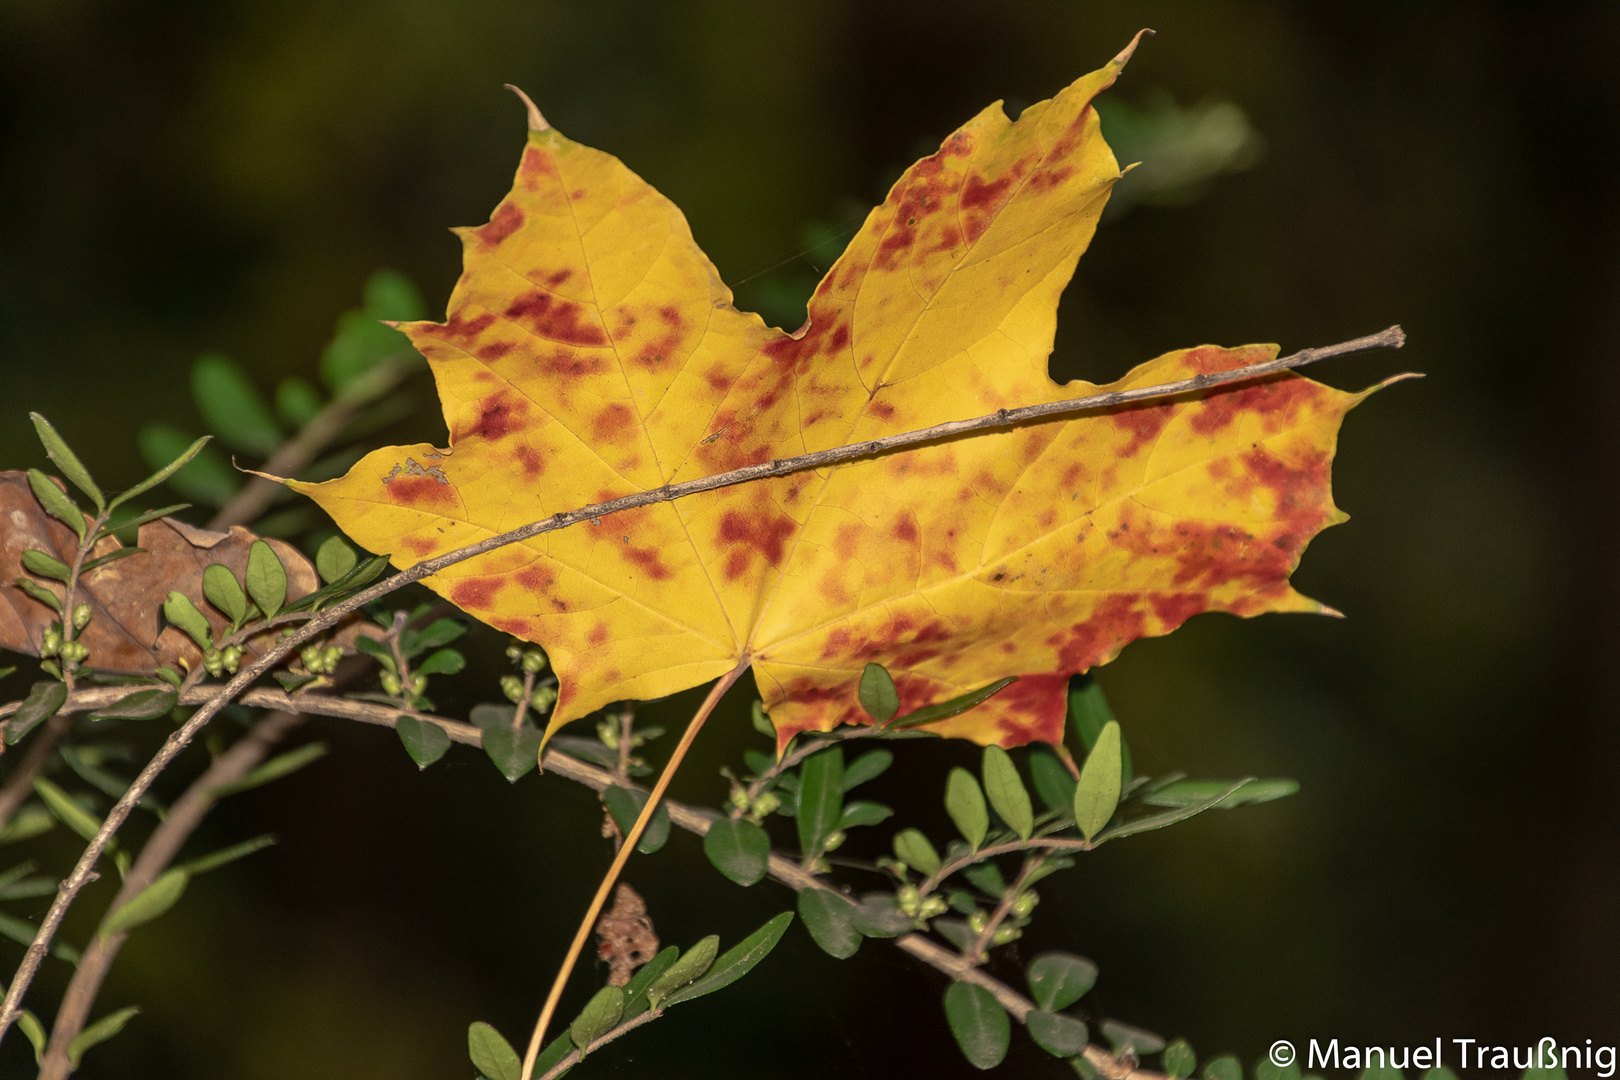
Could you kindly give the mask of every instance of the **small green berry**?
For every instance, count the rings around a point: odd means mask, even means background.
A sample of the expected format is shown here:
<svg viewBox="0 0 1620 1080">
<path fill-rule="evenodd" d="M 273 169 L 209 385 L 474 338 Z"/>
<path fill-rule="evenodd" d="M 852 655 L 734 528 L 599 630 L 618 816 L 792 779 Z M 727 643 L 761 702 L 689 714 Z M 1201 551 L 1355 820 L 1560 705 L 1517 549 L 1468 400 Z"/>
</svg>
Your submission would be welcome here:
<svg viewBox="0 0 1620 1080">
<path fill-rule="evenodd" d="M 384 692 L 390 696 L 399 696 L 401 689 L 400 681 L 397 676 L 390 672 L 384 671 L 380 677 L 381 684 Z"/>
<path fill-rule="evenodd" d="M 501 678 L 500 686 L 504 695 L 514 704 L 523 700 L 524 692 L 523 680 L 515 675 L 506 675 Z"/>
<path fill-rule="evenodd" d="M 87 604 L 80 604 L 75 609 L 72 616 L 72 623 L 75 629 L 81 630 L 85 628 L 91 620 L 92 614 L 91 607 Z"/>
<path fill-rule="evenodd" d="M 522 654 L 521 664 L 522 670 L 525 674 L 536 674 L 545 669 L 547 663 L 545 655 L 537 650 L 530 650 Z"/>
</svg>

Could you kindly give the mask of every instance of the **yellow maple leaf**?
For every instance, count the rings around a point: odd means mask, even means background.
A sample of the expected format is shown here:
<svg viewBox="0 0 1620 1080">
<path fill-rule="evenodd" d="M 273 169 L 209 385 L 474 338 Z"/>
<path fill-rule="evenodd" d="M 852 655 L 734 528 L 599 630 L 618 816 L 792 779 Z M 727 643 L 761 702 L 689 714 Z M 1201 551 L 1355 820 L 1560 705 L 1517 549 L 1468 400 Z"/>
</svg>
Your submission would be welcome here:
<svg viewBox="0 0 1620 1080">
<path fill-rule="evenodd" d="M 614 700 L 662 697 L 750 664 L 779 736 L 866 720 L 854 693 L 862 667 L 875 660 L 892 671 L 906 712 L 1014 674 L 1021 680 L 980 707 L 932 726 L 943 734 L 1008 745 L 1061 739 L 1066 678 L 1110 659 L 1131 639 L 1168 632 L 1198 612 L 1324 611 L 1287 582 L 1309 538 L 1343 518 L 1330 499 L 1329 468 L 1342 416 L 1361 399 L 1291 373 L 762 481 L 623 512 L 484 554 L 429 577 L 426 583 L 475 617 L 546 648 L 562 684 L 548 732 Z M 402 568 L 559 512 L 741 467 L 1020 406 L 1089 396 L 1099 388 L 1047 376 L 1058 302 L 1120 171 L 1090 104 L 1123 67 L 1135 46 L 1012 123 L 995 103 L 904 174 L 814 292 L 805 326 L 790 335 L 740 311 L 675 206 L 613 157 L 564 139 L 531 107 L 530 133 L 513 188 L 484 226 L 460 231 L 466 263 L 444 322 L 401 325 L 434 369 L 451 447 L 416 444 L 373 451 L 340 480 L 301 485 L 354 540 Z M 1275 346 L 1203 347 L 1167 354 L 1138 367 L 1110 389 L 1151 385 L 1271 359 Z"/>
</svg>

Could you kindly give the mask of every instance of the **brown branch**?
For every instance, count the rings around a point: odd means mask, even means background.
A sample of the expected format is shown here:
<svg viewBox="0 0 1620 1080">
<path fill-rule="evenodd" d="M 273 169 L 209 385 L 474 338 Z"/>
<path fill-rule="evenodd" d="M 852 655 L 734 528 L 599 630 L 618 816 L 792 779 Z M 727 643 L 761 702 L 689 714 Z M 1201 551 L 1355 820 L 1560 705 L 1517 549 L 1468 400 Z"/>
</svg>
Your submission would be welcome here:
<svg viewBox="0 0 1620 1080">
<path fill-rule="evenodd" d="M 969 949 L 964 951 L 964 958 L 975 964 L 984 963 L 996 931 L 1005 920 L 1022 892 L 1028 878 L 1044 861 L 1044 853 L 1035 853 L 1026 856 L 1019 873 L 1014 881 L 1003 890 L 1002 898 Z"/>
<path fill-rule="evenodd" d="M 1308 349 L 1268 362 L 1154 386 L 1016 409 L 1005 409 L 974 419 L 952 422 L 837 449 L 797 456 L 642 492 L 563 513 L 416 564 L 329 607 L 236 674 L 221 691 L 173 733 L 112 808 L 69 876 L 60 883 L 58 894 L 10 982 L 0 1012 L 0 1037 L 4 1036 L 21 1011 L 21 1003 L 66 912 L 78 893 L 93 879 L 95 866 L 111 839 L 162 772 L 227 703 L 237 698 L 293 651 L 366 604 L 443 569 L 510 544 L 616 512 L 807 469 L 835 465 L 939 439 L 1072 415 L 1264 376 L 1347 353 L 1372 348 L 1400 348 L 1405 336 L 1397 325 L 1382 332 L 1327 347 Z"/>
<path fill-rule="evenodd" d="M 71 726 L 72 716 L 64 707 L 46 721 L 43 727 L 35 734 L 23 756 L 0 789 L 0 830 L 4 827 L 22 804 L 34 792 L 33 781 Z M 14 712 L 21 702 L 7 704 L 6 709 Z"/>
<path fill-rule="evenodd" d="M 188 787 L 144 845 L 107 911 L 114 912 L 150 885 L 161 875 L 213 806 L 218 789 L 241 778 L 263 761 L 275 744 L 305 719 L 298 712 L 272 711 L 263 716 Z M 95 936 L 85 950 L 59 1007 L 38 1080 L 65 1080 L 73 1070 L 68 1057 L 68 1046 L 83 1028 L 105 978 L 129 933 L 124 932 Z"/>
<path fill-rule="evenodd" d="M 385 359 L 376 364 L 329 403 L 292 438 L 281 445 L 265 463 L 261 471 L 279 476 L 292 476 L 307 466 L 318 452 L 337 437 L 360 408 L 383 396 L 402 381 L 409 369 L 399 360 Z M 205 528 L 222 532 L 234 525 L 244 525 L 262 515 L 284 488 L 278 482 L 256 475 L 215 514 Z"/>
</svg>

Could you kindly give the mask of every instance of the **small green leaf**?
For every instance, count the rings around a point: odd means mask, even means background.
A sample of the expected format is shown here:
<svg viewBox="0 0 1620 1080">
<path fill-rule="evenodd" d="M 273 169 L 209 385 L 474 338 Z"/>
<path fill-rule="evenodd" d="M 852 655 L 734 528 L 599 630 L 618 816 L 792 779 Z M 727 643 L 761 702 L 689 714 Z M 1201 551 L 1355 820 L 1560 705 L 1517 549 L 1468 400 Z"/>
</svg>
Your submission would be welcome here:
<svg viewBox="0 0 1620 1080">
<path fill-rule="evenodd" d="M 180 868 L 193 877 L 222 867 L 265 848 L 272 846 L 277 842 L 276 837 L 270 833 L 261 835 L 184 863 Z"/>
<path fill-rule="evenodd" d="M 424 769 L 444 756 L 451 744 L 450 736 L 440 725 L 401 714 L 396 721 L 396 731 L 408 754 L 420 769 Z"/>
<path fill-rule="evenodd" d="M 942 866 L 940 856 L 925 835 L 915 828 L 908 828 L 897 834 L 893 841 L 893 849 L 898 859 L 925 875 L 931 876 L 938 873 Z"/>
<path fill-rule="evenodd" d="M 124 1028 L 128 1021 L 141 1011 L 138 1006 L 129 1006 L 106 1016 L 87 1027 L 68 1044 L 67 1053 L 70 1066 L 74 1069 L 78 1068 L 86 1051 L 96 1045 L 112 1038 Z"/>
<path fill-rule="evenodd" d="M 879 748 L 865 753 L 846 766 L 843 776 L 842 788 L 846 793 L 859 785 L 874 779 L 886 771 L 893 762 L 893 754 L 887 750 Z"/>
<path fill-rule="evenodd" d="M 1088 1043 L 1089 1033 L 1086 1025 L 1077 1019 L 1035 1009 L 1026 1015 L 1025 1023 L 1032 1040 L 1052 1055 L 1067 1058 L 1082 1053 Z"/>
<path fill-rule="evenodd" d="M 47 1035 L 40 1021 L 30 1010 L 22 1009 L 17 1018 L 17 1024 L 33 1046 L 36 1064 L 43 1064 L 43 1056 L 48 1042 Z"/>
<path fill-rule="evenodd" d="M 1193 1049 L 1186 1040 L 1178 1038 L 1171 1041 L 1163 1052 L 1162 1061 L 1165 1072 L 1172 1080 L 1184 1080 L 1196 1072 L 1197 1056 Z"/>
<path fill-rule="evenodd" d="M 288 377 L 279 382 L 274 395 L 276 411 L 281 420 L 294 429 L 301 429 L 316 417 L 325 408 L 325 401 L 317 388 L 302 378 Z"/>
<path fill-rule="evenodd" d="M 102 821 L 83 807 L 52 781 L 43 777 L 36 777 L 33 781 L 33 786 L 47 806 L 56 817 L 87 841 L 93 839 L 102 826 Z"/>
<path fill-rule="evenodd" d="M 64 477 L 89 496 L 99 512 L 105 510 L 106 506 L 102 493 L 91 477 L 89 472 L 50 423 L 40 414 L 31 412 L 30 417 L 49 458 L 61 471 Z"/>
<path fill-rule="evenodd" d="M 513 1048 L 496 1029 L 486 1023 L 479 1021 L 470 1025 L 468 1033 L 468 1045 L 471 1062 L 487 1080 L 520 1080 L 522 1066 L 521 1060 Z"/>
<path fill-rule="evenodd" d="M 945 1009 L 949 1025 L 959 1047 L 970 1064 L 981 1070 L 987 1070 L 999 1065 L 1006 1055 L 1010 1040 L 1010 1022 L 1006 1013 L 989 990 L 972 983 L 956 981 L 948 989 L 945 996 Z"/>
<path fill-rule="evenodd" d="M 1097 965 L 1083 957 L 1061 952 L 1049 952 L 1036 956 L 1028 967 L 1028 980 L 1032 995 L 1041 1009 L 1048 1012 L 1058 1012 L 1071 1006 L 1094 986 L 1097 975 Z"/>
<path fill-rule="evenodd" d="M 324 743 L 312 742 L 271 759 L 250 772 L 239 780 L 215 789 L 211 792 L 212 797 L 220 798 L 258 787 L 296 772 L 326 754 L 329 750 Z"/>
<path fill-rule="evenodd" d="M 900 910 L 895 895 L 891 893 L 868 893 L 855 908 L 853 919 L 855 927 L 864 937 L 889 938 L 900 936 L 915 929 L 913 918 Z"/>
<path fill-rule="evenodd" d="M 203 589 L 205 598 L 218 610 L 227 616 L 233 627 L 240 626 L 247 617 L 249 608 L 248 599 L 229 567 L 218 563 L 206 566 L 203 573 Z"/>
<path fill-rule="evenodd" d="M 87 525 L 83 511 L 76 504 L 54 481 L 39 470 L 32 468 L 26 471 L 30 486 L 36 498 L 50 515 L 72 528 L 82 541 L 86 536 Z"/>
<path fill-rule="evenodd" d="M 18 842 L 37 836 L 49 831 L 55 827 L 57 819 L 47 808 L 36 804 L 22 806 L 0 829 L 0 845 Z"/>
<path fill-rule="evenodd" d="M 1213 804 L 1215 808 L 1228 809 L 1239 806 L 1267 802 L 1297 793 L 1299 786 L 1298 782 L 1290 779 L 1253 779 L 1234 790 L 1232 781 L 1180 781 L 1142 796 L 1141 801 L 1152 806 L 1183 807 L 1205 802 L 1215 796 L 1224 796 Z"/>
<path fill-rule="evenodd" d="M 196 440 L 177 429 L 165 424 L 147 424 L 138 433 L 138 448 L 148 466 L 161 471 L 178 458 L 191 453 L 191 459 L 166 479 L 168 486 L 189 500 L 212 506 L 222 506 L 233 496 L 240 486 L 239 476 L 222 454 L 207 445 L 196 449 Z"/>
<path fill-rule="evenodd" d="M 1096 840 L 1098 844 L 1149 831 L 1157 830 L 1190 818 L 1214 807 L 1243 787 L 1249 781 L 1239 780 L 1222 791 L 1218 791 L 1205 801 L 1125 822 L 1102 833 Z"/>
<path fill-rule="evenodd" d="M 611 786 L 601 793 L 602 800 L 623 835 L 627 836 L 647 801 L 648 793 L 639 789 Z M 667 807 L 661 803 L 654 812 L 635 849 L 642 854 L 653 854 L 663 847 L 670 834 L 670 820 Z"/>
<path fill-rule="evenodd" d="M 14 584 L 31 597 L 57 612 L 61 613 L 61 599 L 51 590 L 25 577 L 14 578 Z"/>
<path fill-rule="evenodd" d="M 844 959 L 854 955 L 859 948 L 862 938 L 855 924 L 856 906 L 838 894 L 821 888 L 806 888 L 798 893 L 797 900 L 798 913 L 818 946 L 835 958 Z"/>
<path fill-rule="evenodd" d="M 139 547 L 129 547 L 127 548 L 120 548 L 102 556 L 85 561 L 81 567 L 81 578 L 92 571 L 125 558 L 145 553 L 147 549 Z"/>
<path fill-rule="evenodd" d="M 1243 1080 L 1243 1069 L 1238 1059 L 1232 1055 L 1222 1055 L 1207 1062 L 1202 1072 L 1203 1080 Z"/>
<path fill-rule="evenodd" d="M 660 1008 L 664 1000 L 677 990 L 696 980 L 709 971 L 718 953 L 718 935 L 711 935 L 703 939 L 682 955 L 659 976 L 648 985 L 646 993 L 651 1008 L 656 1010 Z"/>
<path fill-rule="evenodd" d="M 590 1045 L 617 1025 L 622 1015 L 625 1003 L 623 989 L 617 986 L 609 985 L 598 990 L 569 1028 L 570 1037 L 583 1056 Z"/>
<path fill-rule="evenodd" d="M 836 828 L 842 812 L 842 801 L 844 768 L 842 747 L 834 746 L 811 756 L 804 761 L 799 770 L 800 782 L 796 821 L 802 851 L 805 858 L 810 859 L 820 855 L 828 837 Z"/>
<path fill-rule="evenodd" d="M 652 959 L 635 972 L 625 987 L 625 1020 L 632 1019 L 649 1008 L 646 996 L 646 989 L 673 964 L 680 954 L 678 947 L 672 945 L 663 949 Z"/>
<path fill-rule="evenodd" d="M 718 958 L 705 975 L 685 987 L 670 994 L 666 1002 L 670 1005 L 694 999 L 722 989 L 746 975 L 768 955 L 780 940 L 793 918 L 792 912 L 782 912 Z"/>
<path fill-rule="evenodd" d="M 1079 675 L 1071 680 L 1068 701 L 1068 709 L 1070 720 L 1086 752 L 1092 751 L 1105 726 L 1116 719 L 1099 685 L 1091 675 Z"/>
<path fill-rule="evenodd" d="M 963 874 L 974 886 L 987 895 L 1000 899 L 1005 893 L 1007 886 L 999 867 L 993 862 L 986 861 L 965 868 Z M 970 909 L 963 913 L 972 913 Z"/>
<path fill-rule="evenodd" d="M 1071 813 L 1076 780 L 1055 754 L 1044 750 L 1035 750 L 1030 753 L 1029 762 L 1034 788 L 1041 801 L 1049 811 Z"/>
<path fill-rule="evenodd" d="M 768 834 L 758 824 L 742 819 L 721 819 L 712 823 L 704 839 L 704 850 L 711 863 L 730 880 L 745 887 L 759 882 L 766 874 L 771 845 Z"/>
<path fill-rule="evenodd" d="M 894 814 L 890 807 L 870 801 L 856 800 L 845 805 L 836 827 L 841 831 L 846 831 L 851 828 L 876 825 L 886 820 Z"/>
<path fill-rule="evenodd" d="M 763 708 L 763 702 L 756 700 L 752 703 L 750 713 L 751 723 L 756 732 L 768 738 L 775 739 L 775 730 Z"/>
<path fill-rule="evenodd" d="M 415 667 L 416 673 L 422 675 L 445 674 L 457 674 L 465 668 L 466 660 L 462 653 L 453 649 L 442 649 L 433 653 Z"/>
<path fill-rule="evenodd" d="M 91 713 L 90 720 L 147 720 L 166 716 L 178 704 L 178 695 L 174 690 L 165 688 L 150 688 L 137 691 L 104 708 Z"/>
<path fill-rule="evenodd" d="M 316 568 L 323 582 L 330 584 L 339 580 L 345 575 L 352 571 L 357 563 L 357 555 L 353 548 L 340 537 L 334 535 L 325 541 L 316 552 Z"/>
<path fill-rule="evenodd" d="M 1284 1066 L 1277 1066 L 1268 1056 L 1257 1061 L 1252 1068 L 1252 1073 L 1256 1080 L 1302 1080 L 1302 1071 L 1297 1061 Z M 1393 1080 L 1405 1080 L 1401 1070 L 1392 1068 Z M 1556 1077 L 1542 1077 L 1541 1080 L 1568 1080 L 1562 1074 L 1562 1070 L 1555 1070 L 1560 1074 Z M 1539 1071 L 1532 1069 L 1526 1071 L 1526 1074 Z M 1426 1074 L 1425 1080 L 1430 1080 Z"/>
<path fill-rule="evenodd" d="M 1033 812 L 1031 800 L 1015 765 L 1005 750 L 993 744 L 985 747 L 983 762 L 984 789 L 994 811 L 1024 840 L 1028 841 L 1033 829 Z"/>
<path fill-rule="evenodd" d="M 0 934 L 18 943 L 26 946 L 31 945 L 38 933 L 38 927 L 25 920 L 0 911 Z M 82 955 L 75 949 L 63 943 L 57 942 L 50 947 L 50 955 L 65 962 L 77 965 Z"/>
<path fill-rule="evenodd" d="M 1165 1047 L 1165 1040 L 1160 1036 L 1146 1030 L 1105 1018 L 1100 1024 L 1101 1033 L 1109 1040 L 1116 1055 L 1129 1051 L 1140 1057 L 1158 1052 Z"/>
<path fill-rule="evenodd" d="M 965 769 L 955 766 L 948 775 L 945 803 L 947 811 L 960 832 L 973 850 L 977 850 L 987 834 L 989 822 L 988 812 L 983 793 L 977 780 Z"/>
<path fill-rule="evenodd" d="M 178 591 L 169 591 L 163 607 L 165 619 L 191 637 L 199 649 L 207 650 L 213 646 L 211 625 L 189 597 Z"/>
<path fill-rule="evenodd" d="M 432 649 L 449 644 L 460 638 L 467 630 L 466 624 L 455 619 L 447 618 L 437 620 L 427 627 L 418 631 L 408 629 L 401 634 L 401 650 L 408 658 Z"/>
<path fill-rule="evenodd" d="M 359 590 L 369 584 L 389 566 L 388 556 L 376 556 L 363 561 L 347 575 L 335 582 L 300 598 L 284 608 L 285 612 L 297 612 L 315 609 L 340 597 Z"/>
<path fill-rule="evenodd" d="M 144 480 L 115 497 L 108 506 L 115 507 L 167 480 L 196 457 L 211 440 L 213 436 L 204 436 L 195 440 L 183 452 Z M 119 528 L 134 527 L 185 507 L 169 507 L 161 511 L 140 515 L 137 519 L 121 524 Z"/>
<path fill-rule="evenodd" d="M 129 518 L 110 522 L 95 535 L 98 540 L 113 533 L 126 530 L 136 529 L 148 523 L 190 508 L 190 503 L 178 503 L 141 513 Z M 139 551 L 144 549 L 134 548 L 127 550 Z"/>
<path fill-rule="evenodd" d="M 55 680 L 35 682 L 24 700 L 6 723 L 5 738 L 6 745 L 14 745 L 36 726 L 56 713 L 66 701 L 67 689 L 64 683 Z"/>
<path fill-rule="evenodd" d="M 858 686 L 858 700 L 864 710 L 879 724 L 884 724 L 894 717 L 900 705 L 898 692 L 892 678 L 882 665 L 868 662 L 863 670 Z"/>
<path fill-rule="evenodd" d="M 192 368 L 191 381 L 193 396 L 206 422 L 229 446 L 265 457 L 273 453 L 282 441 L 282 435 L 267 402 L 238 365 L 227 358 L 216 354 L 205 354 L 197 358 Z"/>
<path fill-rule="evenodd" d="M 509 782 L 515 782 L 537 766 L 542 737 L 540 731 L 526 722 L 521 728 L 514 730 L 509 724 L 486 726 L 482 733 L 482 745 L 487 755 Z"/>
<path fill-rule="evenodd" d="M 72 575 L 71 568 L 65 563 L 41 550 L 30 549 L 22 551 L 20 559 L 21 565 L 31 573 L 66 583 Z"/>
<path fill-rule="evenodd" d="M 888 726 L 895 730 L 909 729 L 946 719 L 975 707 L 1018 680 L 1014 676 L 1000 679 L 983 687 L 947 701 L 924 707 L 892 721 Z"/>
<path fill-rule="evenodd" d="M 31 859 L 15 866 L 8 870 L 0 873 L 0 894 L 4 894 L 4 890 L 21 880 L 26 878 L 38 868 L 38 864 Z"/>
<path fill-rule="evenodd" d="M 270 545 L 262 540 L 256 540 L 250 548 L 245 577 L 248 594 L 267 618 L 274 618 L 285 604 L 288 582 L 287 573 L 280 559 Z"/>
<path fill-rule="evenodd" d="M 391 269 L 380 269 L 371 274 L 364 286 L 364 311 L 375 320 L 412 321 L 426 318 L 426 308 L 418 290 L 404 274 Z"/>
<path fill-rule="evenodd" d="M 1120 730 L 1117 721 L 1109 721 L 1098 736 L 1082 767 L 1074 798 L 1074 815 L 1077 826 L 1088 841 L 1094 838 L 1112 817 L 1118 804 L 1122 780 L 1122 765 L 1120 755 Z"/>
<path fill-rule="evenodd" d="M 128 932 L 157 918 L 173 907 L 183 894 L 191 877 L 184 869 L 174 868 L 163 873 L 138 894 L 109 914 L 104 920 L 98 931 L 98 936 L 105 939 L 119 933 Z"/>
</svg>

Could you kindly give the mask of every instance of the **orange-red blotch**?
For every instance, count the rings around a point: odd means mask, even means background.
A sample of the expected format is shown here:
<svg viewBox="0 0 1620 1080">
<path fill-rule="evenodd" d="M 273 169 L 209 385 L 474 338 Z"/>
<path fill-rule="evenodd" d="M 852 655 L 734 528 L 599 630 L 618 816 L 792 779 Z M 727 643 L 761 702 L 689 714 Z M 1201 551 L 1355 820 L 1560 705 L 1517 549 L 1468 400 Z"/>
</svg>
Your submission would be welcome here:
<svg viewBox="0 0 1620 1080">
<path fill-rule="evenodd" d="M 559 343 L 583 346 L 602 346 L 608 343 L 606 335 L 599 326 L 584 321 L 588 310 L 581 304 L 560 298 L 553 294 L 537 290 L 522 294 L 509 305 L 504 313 L 507 318 L 522 323 L 540 338 Z"/>
</svg>

